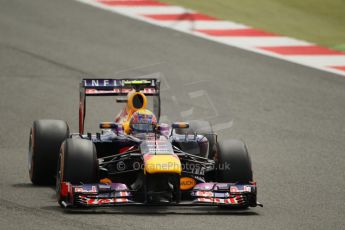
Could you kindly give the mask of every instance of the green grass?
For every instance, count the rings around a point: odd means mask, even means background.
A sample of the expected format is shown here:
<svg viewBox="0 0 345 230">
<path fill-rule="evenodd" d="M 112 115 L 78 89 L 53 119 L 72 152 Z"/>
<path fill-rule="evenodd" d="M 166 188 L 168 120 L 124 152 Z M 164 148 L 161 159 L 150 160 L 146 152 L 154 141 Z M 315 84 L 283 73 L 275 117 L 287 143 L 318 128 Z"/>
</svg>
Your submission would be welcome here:
<svg viewBox="0 0 345 230">
<path fill-rule="evenodd" d="M 345 0 L 160 0 L 163 2 L 179 5 L 202 12 L 212 16 L 245 24 L 252 27 L 261 29 L 279 34 L 297 38 L 332 48 L 345 51 Z"/>
</svg>

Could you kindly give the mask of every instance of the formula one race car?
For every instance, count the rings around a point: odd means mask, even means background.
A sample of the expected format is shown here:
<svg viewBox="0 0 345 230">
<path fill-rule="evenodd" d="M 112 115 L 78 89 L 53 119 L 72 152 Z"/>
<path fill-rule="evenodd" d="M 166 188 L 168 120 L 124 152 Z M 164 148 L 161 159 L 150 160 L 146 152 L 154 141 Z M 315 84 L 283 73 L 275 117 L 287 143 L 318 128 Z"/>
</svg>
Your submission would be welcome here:
<svg viewBox="0 0 345 230">
<path fill-rule="evenodd" d="M 257 191 L 256 184 L 253 180 L 251 163 L 246 146 L 243 142 L 236 140 L 230 140 L 219 142 L 209 123 L 205 121 L 175 122 L 170 124 L 159 123 L 160 111 L 160 82 L 156 79 L 83 79 L 80 86 L 79 133 L 70 133 L 66 122 L 58 120 L 38 120 L 33 122 L 30 135 L 29 154 L 29 173 L 32 183 L 36 185 L 51 184 L 56 183 L 56 189 L 58 202 L 62 207 L 69 208 L 132 205 L 206 205 L 236 207 L 245 208 L 260 205 L 257 201 Z M 116 96 L 116 101 L 125 105 L 113 122 L 100 122 L 100 131 L 94 134 L 84 132 L 84 127 L 86 108 L 86 100 L 87 96 Z M 147 109 L 149 96 L 152 100 L 153 112 Z"/>
</svg>

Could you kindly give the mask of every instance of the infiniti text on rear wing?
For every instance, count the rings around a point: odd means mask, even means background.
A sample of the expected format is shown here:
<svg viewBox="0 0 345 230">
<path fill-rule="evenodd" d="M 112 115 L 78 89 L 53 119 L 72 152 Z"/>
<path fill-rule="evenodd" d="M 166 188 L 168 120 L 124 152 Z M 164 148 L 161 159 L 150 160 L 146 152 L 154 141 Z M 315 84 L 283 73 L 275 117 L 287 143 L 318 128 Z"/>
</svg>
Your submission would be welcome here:
<svg viewBox="0 0 345 230">
<path fill-rule="evenodd" d="M 81 83 L 81 89 L 84 89 L 85 96 L 114 96 L 127 95 L 127 93 L 134 89 L 138 89 L 146 95 L 149 96 L 159 95 L 159 80 L 155 79 L 141 79 L 137 80 L 131 79 L 83 79 Z"/>
</svg>

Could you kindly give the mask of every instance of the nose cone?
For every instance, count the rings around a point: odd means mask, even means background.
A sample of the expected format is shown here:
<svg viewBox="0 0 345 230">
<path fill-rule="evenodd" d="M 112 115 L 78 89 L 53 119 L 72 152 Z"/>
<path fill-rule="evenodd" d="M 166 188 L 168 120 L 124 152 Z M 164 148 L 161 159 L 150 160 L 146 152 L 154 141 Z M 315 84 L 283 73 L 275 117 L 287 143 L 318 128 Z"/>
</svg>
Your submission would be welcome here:
<svg viewBox="0 0 345 230">
<path fill-rule="evenodd" d="M 144 168 L 145 172 L 150 174 L 163 173 L 170 173 L 181 174 L 182 170 L 181 162 L 180 161 L 178 157 L 174 154 L 165 155 L 161 155 L 145 154 L 144 157 Z"/>
</svg>

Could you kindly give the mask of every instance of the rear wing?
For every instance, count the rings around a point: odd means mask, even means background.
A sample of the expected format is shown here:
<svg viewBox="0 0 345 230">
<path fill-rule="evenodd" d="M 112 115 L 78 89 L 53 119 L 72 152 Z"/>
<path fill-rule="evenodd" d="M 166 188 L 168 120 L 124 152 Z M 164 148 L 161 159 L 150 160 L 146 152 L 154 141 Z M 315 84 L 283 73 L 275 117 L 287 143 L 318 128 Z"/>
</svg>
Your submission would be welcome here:
<svg viewBox="0 0 345 230">
<path fill-rule="evenodd" d="M 160 114 L 160 81 L 155 78 L 143 78 L 141 79 L 83 79 L 80 84 L 80 93 L 79 116 L 79 133 L 82 134 L 84 133 L 84 125 L 86 110 L 86 98 L 89 96 L 125 96 L 132 90 L 140 91 L 147 96 L 153 96 L 153 104 L 154 112 L 159 122 Z"/>
</svg>

